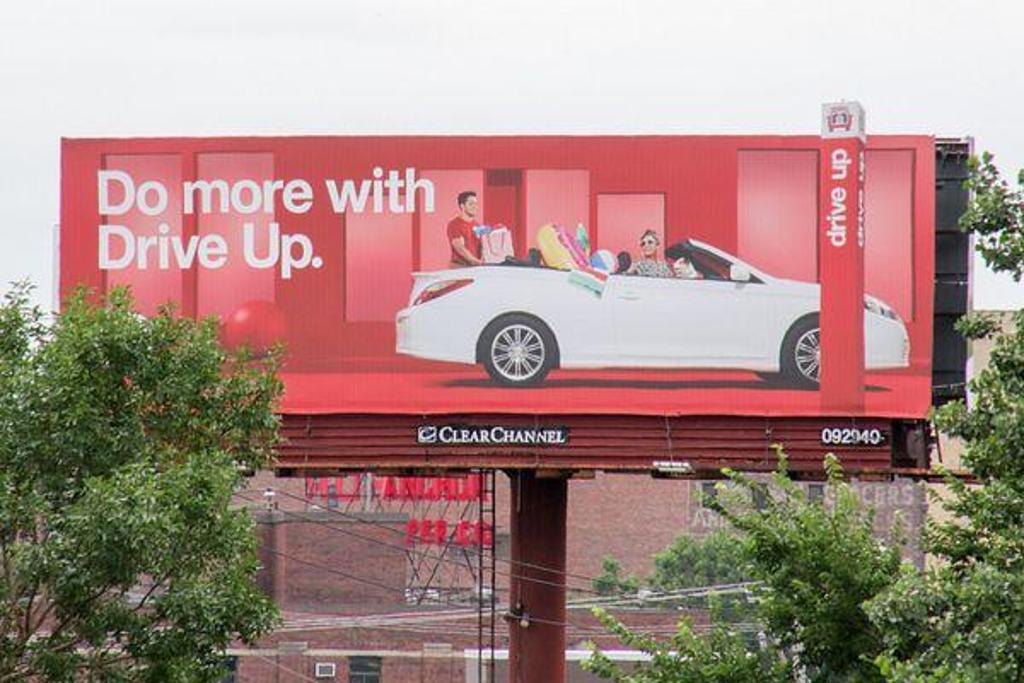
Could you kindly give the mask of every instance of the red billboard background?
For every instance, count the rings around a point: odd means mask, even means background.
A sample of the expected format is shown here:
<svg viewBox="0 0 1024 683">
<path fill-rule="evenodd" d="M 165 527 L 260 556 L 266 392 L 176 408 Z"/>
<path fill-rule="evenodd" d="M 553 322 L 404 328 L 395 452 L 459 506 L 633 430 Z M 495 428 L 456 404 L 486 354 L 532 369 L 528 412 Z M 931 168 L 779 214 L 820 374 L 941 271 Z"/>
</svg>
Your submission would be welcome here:
<svg viewBox="0 0 1024 683">
<path fill-rule="evenodd" d="M 414 273 L 447 269 L 451 248 L 444 230 L 457 211 L 457 193 L 471 189 L 479 196 L 482 222 L 509 226 L 516 256 L 524 258 L 543 224 L 586 225 L 594 247 L 637 254 L 640 233 L 654 229 L 663 247 L 689 238 L 710 244 L 777 278 L 818 282 L 820 139 L 814 136 L 670 137 L 361 137 L 113 139 L 64 140 L 62 151 L 60 279 L 63 297 L 81 283 L 99 291 L 130 284 L 143 314 L 172 299 L 185 315 L 220 315 L 227 339 L 282 338 L 287 348 L 283 413 L 547 413 L 675 415 L 690 414 L 809 416 L 825 414 L 819 391 L 768 382 L 749 370 L 636 368 L 556 368 L 539 387 L 509 388 L 494 384 L 480 367 L 396 354 L 396 313 L 408 305 Z M 882 417 L 924 417 L 930 405 L 934 246 L 934 140 L 924 136 L 871 136 L 866 145 L 865 291 L 888 303 L 903 321 L 909 341 L 909 365 L 903 368 L 866 372 L 863 415 Z M 242 225 L 252 222 L 256 257 L 269 261 L 269 224 L 277 223 L 280 235 L 305 236 L 309 244 L 277 242 L 294 257 L 289 273 L 278 259 L 272 267 L 256 267 L 237 256 L 245 249 Z M 239 190 L 226 210 L 187 210 L 183 183 L 218 179 Z M 147 264 L 100 268 L 101 233 L 107 225 L 108 259 L 118 260 L 125 241 L 110 237 L 110 225 L 123 226 L 134 238 L 150 237 Z M 385 179 L 394 170 L 405 181 L 430 180 L 435 210 L 427 211 L 424 191 L 403 189 L 374 198 L 372 181 Z M 336 211 L 326 182 L 371 188 L 362 210 Z M 106 202 L 118 210 L 101 212 L 100 173 L 130 176 L 138 201 L 120 208 L 125 196 L 118 182 L 108 183 Z M 199 264 L 202 237 L 222 239 L 224 249 L 210 248 L 207 266 Z M 311 196 L 293 186 L 291 209 L 284 206 L 287 182 L 306 180 Z"/>
</svg>

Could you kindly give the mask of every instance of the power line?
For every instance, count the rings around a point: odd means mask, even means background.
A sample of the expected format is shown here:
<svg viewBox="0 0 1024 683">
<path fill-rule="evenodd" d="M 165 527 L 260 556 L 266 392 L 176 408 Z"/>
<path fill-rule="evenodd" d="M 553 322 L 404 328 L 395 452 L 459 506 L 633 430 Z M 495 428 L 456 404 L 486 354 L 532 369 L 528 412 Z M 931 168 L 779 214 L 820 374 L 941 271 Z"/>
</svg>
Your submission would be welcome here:
<svg viewBox="0 0 1024 683">
<path fill-rule="evenodd" d="M 583 589 L 563 584 L 506 572 L 496 572 L 500 575 L 525 581 L 593 594 L 598 597 L 584 599 L 582 607 L 613 606 L 638 602 L 661 602 L 688 597 L 700 597 L 713 593 L 728 594 L 736 592 L 746 592 L 747 588 L 757 586 L 760 582 L 743 582 L 686 588 L 669 591 L 648 591 L 643 595 L 624 593 L 606 595 L 591 589 Z M 443 556 L 435 556 L 423 551 L 418 551 L 379 539 L 367 536 L 320 521 L 307 519 L 306 521 L 322 526 L 332 531 L 357 538 L 407 553 L 421 555 L 466 569 L 466 565 Z M 392 531 L 396 530 L 379 523 L 374 523 L 353 515 L 344 516 L 358 522 L 365 522 Z M 282 514 L 300 518 L 301 513 L 284 510 L 276 510 Z M 238 492 L 237 496 L 260 495 L 255 492 Z M 572 606 L 574 601 L 570 600 L 567 604 Z M 442 604 L 453 604 L 450 601 Z"/>
<path fill-rule="evenodd" d="M 664 602 L 688 598 L 707 597 L 714 595 L 727 595 L 739 593 L 748 594 L 751 588 L 762 585 L 761 582 L 755 581 L 680 589 L 673 591 L 650 591 L 642 593 L 638 592 L 634 597 L 612 596 L 602 598 L 586 599 L 579 601 L 571 607 L 578 608 L 616 606 L 635 603 Z"/>
<path fill-rule="evenodd" d="M 435 623 L 465 620 L 476 615 L 476 608 L 457 608 L 444 611 L 418 612 L 391 612 L 350 616 L 323 614 L 302 617 L 284 621 L 287 625 L 297 627 L 304 624 L 311 627 L 320 625 L 341 626 L 360 623 L 365 624 Z M 720 584 L 667 591 L 650 592 L 630 599 L 621 598 L 569 600 L 566 604 L 568 610 L 588 609 L 597 606 L 617 607 L 634 603 L 661 602 L 714 595 L 724 595 L 748 592 L 748 587 L 760 585 L 756 581 L 746 583 Z"/>
<path fill-rule="evenodd" d="M 385 584 L 344 572 L 344 571 L 310 562 L 284 552 L 278 551 L 275 549 L 267 548 L 268 551 L 274 554 L 288 559 L 295 562 L 333 574 L 341 576 L 350 580 L 380 588 L 390 591 L 403 590 L 391 585 Z M 436 600 L 438 604 L 450 605 L 450 602 L 443 602 Z"/>
<path fill-rule="evenodd" d="M 377 521 L 364 519 L 350 513 L 344 512 L 335 508 L 318 506 L 309 499 L 291 494 L 283 490 L 274 490 L 275 493 L 308 505 L 312 505 L 349 519 L 362 522 L 385 529 L 393 533 L 401 533 L 400 530 Z M 502 557 L 495 557 L 496 560 L 510 564 L 515 564 L 556 574 L 561 574 L 568 578 L 577 579 L 591 583 L 595 582 L 595 577 L 589 577 L 585 574 L 575 573 L 551 567 L 522 560 L 507 559 Z M 482 551 L 472 548 L 468 551 L 478 555 Z"/>
<path fill-rule="evenodd" d="M 379 527 L 393 533 L 401 534 L 403 532 L 381 523 L 370 520 L 364 520 L 355 515 L 341 511 L 336 508 L 319 506 L 308 497 L 301 497 L 282 490 L 274 490 L 275 494 L 279 494 L 308 505 L 315 505 L 332 513 L 355 521 L 359 521 L 370 525 Z M 596 577 L 573 573 L 567 571 L 529 562 L 495 557 L 497 561 L 513 565 L 517 565 L 571 578 L 575 578 L 592 583 Z M 478 555 L 481 551 L 473 548 L 468 551 Z"/>
<path fill-rule="evenodd" d="M 301 633 L 345 629 L 368 630 L 402 633 L 412 633 L 438 635 L 438 630 L 427 624 L 387 625 L 360 624 L 336 625 L 325 624 L 313 626 L 291 625 L 287 624 L 275 631 L 279 633 Z M 596 627 L 579 626 L 569 623 L 547 621 L 543 623 L 566 626 L 568 636 L 591 635 L 615 637 L 615 634 Z M 675 634 L 678 630 L 678 622 L 659 626 L 648 626 L 638 633 L 642 635 L 654 636 Z M 444 635 L 457 635 L 472 641 L 477 634 L 476 628 L 470 624 L 465 626 L 445 627 Z M 760 630 L 763 626 L 757 622 L 728 622 L 725 626 L 730 629 L 744 632 Z M 723 624 L 710 623 L 708 624 L 691 624 L 690 628 L 695 631 L 707 632 Z M 531 621 L 541 622 L 542 620 L 531 618 Z"/>
<path fill-rule="evenodd" d="M 333 531 L 404 552 L 414 554 L 444 562 L 463 568 L 469 568 L 468 566 L 457 561 L 446 557 L 444 555 L 436 556 L 426 552 L 413 550 L 403 546 L 367 536 L 317 520 L 306 519 L 305 521 L 313 523 Z M 596 594 L 600 593 L 591 589 L 578 588 L 547 580 L 519 575 L 508 572 L 501 572 L 495 571 L 504 576 L 534 583 Z M 300 513 L 283 510 L 276 510 L 282 514 L 298 517 Z M 242 492 L 234 494 L 243 497 L 248 493 Z M 358 521 L 365 521 L 358 518 L 354 518 Z M 392 531 L 396 530 L 383 526 Z M 374 526 L 382 526 L 378 524 Z"/>
<path fill-rule="evenodd" d="M 439 612 L 408 612 L 365 614 L 351 616 L 337 615 L 318 615 L 285 620 L 285 627 L 294 630 L 325 628 L 393 626 L 406 624 L 423 625 L 464 621 L 476 616 L 476 610 L 471 608 L 460 608 Z M 616 608 L 634 603 L 661 602 L 714 595 L 746 593 L 748 588 L 756 583 L 723 584 L 646 594 L 632 599 L 588 600 L 567 601 L 566 608 L 570 610 L 590 609 L 597 606 Z"/>
<path fill-rule="evenodd" d="M 384 613 L 372 614 L 360 614 L 348 616 L 342 615 L 325 615 L 303 616 L 290 619 L 286 618 L 284 624 L 293 626 L 304 625 L 314 626 L 319 625 L 339 626 L 358 623 L 367 624 L 382 624 L 380 625 L 411 623 L 428 623 L 435 624 L 441 622 L 462 621 L 476 616 L 476 610 L 471 608 L 463 608 L 444 611 Z"/>
<path fill-rule="evenodd" d="M 649 593 L 642 597 L 624 594 L 587 599 L 583 604 L 573 605 L 567 604 L 567 608 L 580 608 L 598 606 L 615 607 L 636 602 L 676 600 L 688 597 L 698 597 L 714 593 L 746 592 L 746 587 L 757 582 L 734 584 L 722 584 L 718 586 L 702 587 L 669 592 Z M 358 582 L 392 591 L 395 587 L 353 575 L 338 569 L 316 564 L 273 549 L 267 549 L 274 553 L 302 564 Z M 410 553 L 409 548 L 369 537 L 314 520 L 306 520 L 326 526 L 330 530 L 357 537 Z M 607 634 L 605 630 L 585 627 L 576 627 L 566 622 L 560 622 L 528 616 L 529 621 L 572 629 L 583 629 L 581 633 L 594 633 Z M 328 509 L 346 518 L 350 518 L 358 522 L 365 522 L 394 532 L 401 533 L 391 527 L 366 520 L 334 510 Z M 572 588 L 564 584 L 560 584 L 532 578 L 503 573 L 503 575 L 563 588 Z M 240 492 L 235 494 L 244 498 L 248 495 L 261 495 L 257 492 Z M 444 601 L 428 598 L 437 604 L 452 605 L 451 601 Z M 308 499 L 286 494 L 284 495 L 308 503 Z M 294 512 L 277 510 L 283 514 L 300 515 Z M 586 590 L 585 592 L 601 595 L 596 591 Z M 466 617 L 471 619 L 475 611 Z M 374 626 L 366 626 L 363 628 L 377 628 Z M 434 559 L 443 560 L 447 558 L 440 557 Z M 300 626 L 291 630 L 301 630 Z"/>
<path fill-rule="evenodd" d="M 305 521 L 324 527 L 335 532 L 394 549 L 398 549 L 405 553 L 415 554 L 451 564 L 466 569 L 466 565 L 442 555 L 436 556 L 426 552 L 410 549 L 402 545 L 363 535 L 356 532 L 317 520 L 305 519 Z M 563 583 L 496 570 L 495 574 L 523 581 L 597 595 L 602 595 L 599 591 L 589 588 L 578 587 Z M 394 533 L 403 533 L 391 527 L 371 520 L 366 520 L 355 515 L 347 514 L 331 508 L 322 508 L 329 512 L 340 515 L 346 519 L 385 529 Z M 233 495 L 245 498 L 251 502 L 257 502 L 245 496 L 257 495 L 263 495 L 257 492 L 239 492 Z M 308 499 L 301 498 L 284 492 L 276 492 L 291 498 L 309 503 Z M 299 517 L 301 513 L 277 509 L 281 514 Z M 526 564 L 500 558 L 494 558 L 499 561 L 513 563 Z M 544 569 L 553 574 L 558 573 L 567 574 L 553 569 Z M 476 554 L 480 552 L 474 549 L 469 552 Z"/>
<path fill-rule="evenodd" d="M 393 587 L 347 573 L 336 569 L 299 559 L 289 554 L 274 550 L 269 550 L 273 553 L 314 568 L 320 569 L 329 573 L 337 574 L 357 582 L 384 588 L 388 590 L 394 590 Z M 602 628 L 577 626 L 570 623 L 544 619 L 536 616 L 526 615 L 527 621 L 570 629 L 574 629 L 580 634 L 599 634 L 610 635 Z M 347 624 L 338 626 L 338 628 L 359 628 L 359 625 Z M 363 628 L 378 628 L 379 625 L 368 624 Z M 299 627 L 288 630 L 304 630 Z M 471 618 L 473 614 L 467 614 L 467 618 Z M 431 616 L 426 614 L 424 621 Z M 437 633 L 433 629 L 428 632 Z M 452 603 L 439 603 L 443 605 Z M 365 615 L 369 616 L 379 616 L 377 615 Z"/>
</svg>

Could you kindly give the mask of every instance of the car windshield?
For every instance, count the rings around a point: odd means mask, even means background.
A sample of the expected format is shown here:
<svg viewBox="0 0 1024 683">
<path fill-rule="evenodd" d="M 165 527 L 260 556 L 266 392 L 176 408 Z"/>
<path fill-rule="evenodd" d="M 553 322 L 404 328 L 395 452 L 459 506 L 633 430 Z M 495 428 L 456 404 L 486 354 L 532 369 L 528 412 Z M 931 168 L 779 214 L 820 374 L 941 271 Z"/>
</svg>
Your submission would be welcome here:
<svg viewBox="0 0 1024 683">
<path fill-rule="evenodd" d="M 730 272 L 731 262 L 717 255 L 690 244 L 686 250 L 686 256 L 704 279 L 713 280 L 730 280 Z"/>
</svg>

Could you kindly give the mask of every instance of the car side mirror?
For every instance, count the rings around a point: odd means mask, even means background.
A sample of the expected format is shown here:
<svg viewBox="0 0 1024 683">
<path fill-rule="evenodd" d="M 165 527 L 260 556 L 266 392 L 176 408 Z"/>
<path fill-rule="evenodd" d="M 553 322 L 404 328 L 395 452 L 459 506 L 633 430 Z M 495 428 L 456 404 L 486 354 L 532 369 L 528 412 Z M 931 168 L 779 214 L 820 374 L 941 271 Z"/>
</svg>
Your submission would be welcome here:
<svg viewBox="0 0 1024 683">
<path fill-rule="evenodd" d="M 734 264 L 730 266 L 730 280 L 734 282 L 749 282 L 751 279 L 751 272 L 745 267 L 740 265 Z"/>
</svg>

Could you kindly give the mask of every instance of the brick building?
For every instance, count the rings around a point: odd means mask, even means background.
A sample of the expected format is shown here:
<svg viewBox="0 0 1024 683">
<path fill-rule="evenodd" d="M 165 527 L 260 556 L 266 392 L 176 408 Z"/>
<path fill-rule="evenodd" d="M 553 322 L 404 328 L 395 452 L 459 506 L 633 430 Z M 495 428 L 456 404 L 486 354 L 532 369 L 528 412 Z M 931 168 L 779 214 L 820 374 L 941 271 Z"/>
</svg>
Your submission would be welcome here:
<svg viewBox="0 0 1024 683">
<path fill-rule="evenodd" d="M 490 594 L 478 592 L 479 545 L 452 543 L 460 522 L 472 523 L 481 511 L 476 500 L 459 500 L 459 486 L 441 481 L 433 499 L 404 495 L 392 478 L 364 476 L 357 491 L 352 477 L 322 483 L 259 473 L 239 498 L 252 509 L 263 540 L 261 583 L 286 615 L 281 628 L 254 648 L 237 647 L 230 652 L 236 663 L 235 680 L 256 682 L 347 681 L 358 683 L 417 681 L 436 683 L 478 681 L 478 642 L 490 643 Z M 700 536 L 725 526 L 724 521 L 702 504 L 702 495 L 712 495 L 714 482 L 654 479 L 646 476 L 597 473 L 594 478 L 571 481 L 568 530 L 569 650 L 580 650 L 589 639 L 613 650 L 622 646 L 604 635 L 586 605 L 593 596 L 589 579 L 600 574 L 602 557 L 615 555 L 626 574 L 650 575 L 654 556 L 681 534 Z M 864 503 L 875 507 L 879 534 L 887 534 L 898 515 L 911 541 L 907 558 L 919 565 L 925 560 L 913 543 L 928 511 L 923 486 L 907 480 L 853 482 L 854 489 Z M 507 592 L 511 568 L 508 562 L 509 479 L 498 473 L 493 503 L 496 526 L 488 536 L 495 554 L 495 646 L 497 650 L 495 680 L 503 680 L 507 654 Z M 681 612 L 650 607 L 621 606 L 613 612 L 625 622 L 659 634 L 670 634 Z M 420 532 L 428 519 L 432 530 L 444 519 L 449 544 L 439 544 L 435 533 L 425 539 Z M 595 681 L 578 669 L 579 653 L 568 653 L 570 682 Z M 824 494 L 824 485 L 818 482 L 803 483 L 811 497 Z M 693 613 L 698 623 L 707 623 L 704 613 Z"/>
</svg>

